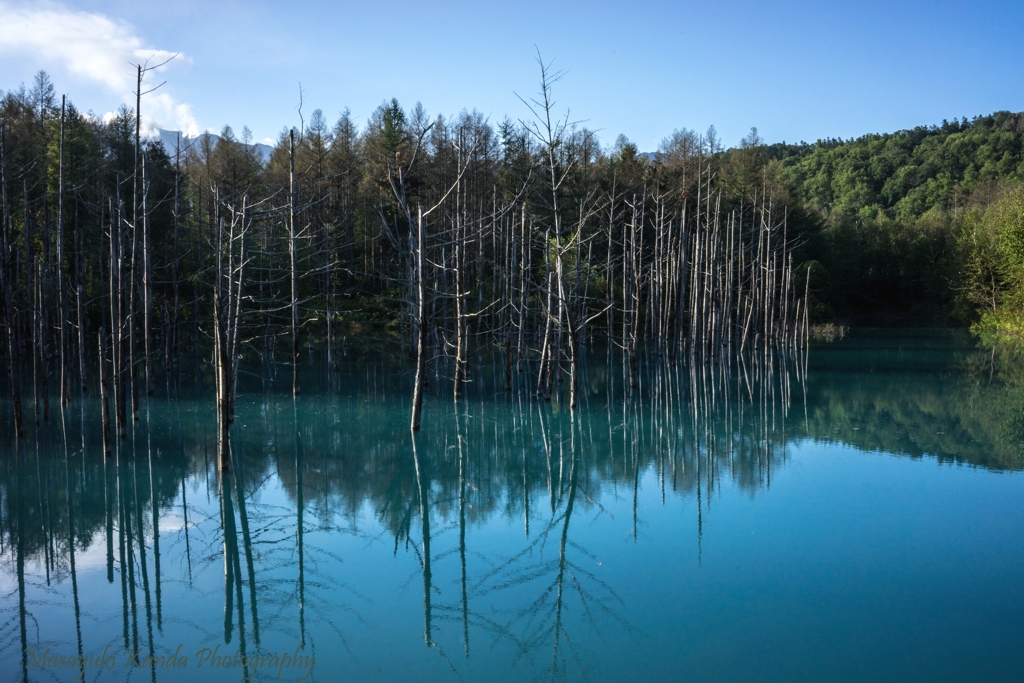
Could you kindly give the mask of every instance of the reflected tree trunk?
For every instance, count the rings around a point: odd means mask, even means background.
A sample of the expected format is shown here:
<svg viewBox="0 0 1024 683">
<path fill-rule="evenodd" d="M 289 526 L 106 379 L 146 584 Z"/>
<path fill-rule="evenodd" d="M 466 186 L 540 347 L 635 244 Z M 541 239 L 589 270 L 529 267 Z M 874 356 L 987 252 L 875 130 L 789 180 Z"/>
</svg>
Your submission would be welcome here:
<svg viewBox="0 0 1024 683">
<path fill-rule="evenodd" d="M 462 607 L 464 652 L 467 659 L 469 658 L 469 618 L 467 584 L 466 549 L 466 508 L 467 504 L 466 495 L 466 472 L 467 464 L 464 450 L 461 420 L 457 413 L 456 417 L 459 461 L 459 549 L 461 573 L 461 589 Z"/>
<path fill-rule="evenodd" d="M 253 626 L 253 636 L 255 644 L 259 647 L 260 639 L 257 600 L 257 589 L 251 539 L 241 473 L 241 459 L 236 459 L 236 466 L 233 470 L 233 478 L 238 504 L 239 521 L 242 532 L 242 538 L 245 555 L 249 587 L 249 594 L 251 614 Z"/>
<path fill-rule="evenodd" d="M 66 441 L 64 447 L 65 483 L 65 492 L 66 512 L 68 520 L 68 540 L 69 566 L 71 577 L 78 659 L 80 664 L 79 673 L 79 680 L 84 680 L 85 672 L 83 654 L 83 647 L 81 627 L 81 615 L 78 588 L 77 573 L 75 561 L 75 538 L 73 492 L 74 488 L 71 479 L 71 472 Z"/>
<path fill-rule="evenodd" d="M 424 462 L 419 458 L 416 443 L 416 436 L 412 435 L 412 451 L 421 519 L 422 530 L 421 565 L 423 580 L 424 628 L 424 641 L 428 647 L 433 646 L 431 619 L 432 611 L 431 607 L 432 585 L 429 507 L 428 496 L 430 486 Z"/>
<path fill-rule="evenodd" d="M 104 457 L 103 469 L 104 479 L 105 528 L 106 546 L 106 563 L 108 583 L 113 583 L 114 579 L 114 532 L 113 528 L 114 520 L 113 509 L 114 503 L 116 482 L 111 483 L 111 478 L 115 476 L 113 464 L 108 457 Z"/>
<path fill-rule="evenodd" d="M 118 562 L 121 581 L 123 628 L 124 646 L 127 650 L 130 646 L 129 630 L 130 626 L 128 588 L 128 580 L 126 544 L 125 532 L 126 520 L 123 485 L 124 481 L 122 455 L 123 448 L 120 444 L 117 450 L 116 469 L 116 502 L 118 510 L 117 517 L 118 539 Z"/>
<path fill-rule="evenodd" d="M 299 601 L 300 646 L 305 647 L 306 638 L 305 627 L 305 615 L 304 544 L 304 523 L 303 519 L 304 507 L 303 475 L 304 467 L 304 454 L 301 433 L 298 421 L 297 412 L 294 412 L 295 456 L 296 484 L 296 533 L 298 562 L 297 566 L 298 570 L 297 585 Z M 293 411 L 297 411 L 297 406 L 293 405 Z"/>
<path fill-rule="evenodd" d="M 24 542 L 26 530 L 24 517 L 25 513 L 22 488 L 19 484 L 16 488 L 17 531 L 16 550 L 16 575 L 18 590 L 19 631 L 21 650 L 22 681 L 28 683 L 28 652 L 27 629 L 27 607 L 25 577 L 25 553 Z M 14 465 L 16 473 L 16 480 L 20 485 L 22 464 L 20 456 Z"/>
<path fill-rule="evenodd" d="M 152 520 L 155 592 L 157 627 L 162 634 L 162 602 L 160 556 L 160 542 L 159 519 L 160 513 L 157 498 L 153 469 L 152 436 L 152 426 L 149 421 L 150 417 L 147 410 L 147 456 L 149 475 L 150 505 Z"/>
<path fill-rule="evenodd" d="M 222 550 L 223 558 L 224 586 L 224 644 L 230 644 L 233 635 L 235 566 L 232 547 L 237 538 L 234 532 L 234 514 L 231 499 L 230 487 L 223 475 L 219 478 L 221 505 L 221 523 L 223 538 Z"/>
</svg>

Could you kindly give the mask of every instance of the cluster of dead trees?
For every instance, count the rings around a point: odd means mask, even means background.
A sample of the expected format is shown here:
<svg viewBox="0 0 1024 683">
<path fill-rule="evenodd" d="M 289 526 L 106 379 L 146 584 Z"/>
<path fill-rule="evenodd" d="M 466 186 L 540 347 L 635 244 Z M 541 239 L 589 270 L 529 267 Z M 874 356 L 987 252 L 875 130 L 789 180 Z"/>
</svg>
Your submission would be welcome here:
<svg viewBox="0 0 1024 683">
<path fill-rule="evenodd" d="M 595 344 L 624 355 L 634 384 L 638 357 L 645 352 L 670 362 L 717 363 L 748 349 L 806 344 L 809 287 L 798 232 L 788 226 L 785 196 L 766 167 L 724 169 L 713 129 L 704 137 L 682 130 L 666 140 L 657 154 L 645 155 L 623 138 L 604 150 L 593 133 L 562 116 L 551 91 L 559 76 L 543 63 L 540 92 L 524 101 L 524 119 L 492 125 L 476 112 L 430 119 L 420 105 L 407 114 L 394 99 L 380 106 L 360 132 L 346 111 L 332 128 L 318 109 L 264 155 L 247 132 L 174 139 L 173 149 L 142 134 L 139 111 L 145 104 L 145 69 L 140 67 L 136 103 L 105 123 L 75 111 L 41 73 L 31 90 L 10 91 L 0 98 L 3 231 L 0 272 L 7 343 L 3 346 L 17 434 L 23 434 L 23 386 L 30 384 L 34 420 L 46 420 L 51 393 L 63 404 L 95 385 L 105 407 L 113 401 L 111 429 L 123 438 L 139 411 L 139 394 L 212 375 L 224 428 L 233 420 L 239 360 L 289 368 L 293 393 L 300 394 L 303 349 L 321 343 L 328 367 L 337 367 L 339 345 L 371 328 L 385 329 L 415 363 L 412 428 L 419 428 L 422 400 L 433 378 L 459 399 L 473 378 L 473 363 L 500 354 L 508 389 L 521 385 L 546 400 L 564 390 L 569 408 L 577 407 L 582 359 Z"/>
</svg>

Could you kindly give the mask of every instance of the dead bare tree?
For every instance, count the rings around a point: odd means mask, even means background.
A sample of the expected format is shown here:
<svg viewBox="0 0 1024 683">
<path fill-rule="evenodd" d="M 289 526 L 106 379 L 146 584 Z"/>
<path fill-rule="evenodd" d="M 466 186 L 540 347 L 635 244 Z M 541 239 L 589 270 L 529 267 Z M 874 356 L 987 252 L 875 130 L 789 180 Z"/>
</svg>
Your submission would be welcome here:
<svg viewBox="0 0 1024 683">
<path fill-rule="evenodd" d="M 65 407 L 70 401 L 69 332 L 70 317 L 67 288 L 65 278 L 64 207 L 65 203 L 64 162 L 66 103 L 66 96 L 62 96 L 60 118 L 60 126 L 58 146 L 58 196 L 56 242 L 56 261 L 59 322 L 58 357 L 60 369 L 60 404 Z"/>
<path fill-rule="evenodd" d="M 567 352 L 569 365 L 570 409 L 575 409 L 577 404 L 578 376 L 578 356 L 576 320 L 576 313 L 567 294 L 564 261 L 566 246 L 563 239 L 563 220 L 560 202 L 560 189 L 568 174 L 571 161 L 567 164 L 562 163 L 560 147 L 568 126 L 568 112 L 563 119 L 554 118 L 553 84 L 561 79 L 563 72 L 551 72 L 551 63 L 545 63 L 538 50 L 537 59 L 541 74 L 539 99 L 532 98 L 528 101 L 519 97 L 533 115 L 533 120 L 523 124 L 542 146 L 544 155 L 549 186 L 551 206 L 551 221 L 550 230 L 553 235 L 554 287 L 556 312 L 553 316 L 550 306 L 546 313 L 549 321 L 555 325 L 556 339 L 554 350 L 548 353 L 549 359 Z M 551 326 L 547 321 L 544 347 L 548 347 L 547 339 Z M 562 348 L 562 331 L 566 334 L 567 349 Z M 554 372 L 549 360 L 549 373 Z"/>
<path fill-rule="evenodd" d="M 291 349 L 293 376 L 292 386 L 293 396 L 298 396 L 300 392 L 299 371 L 299 327 L 298 322 L 299 280 L 297 246 L 296 213 L 295 154 L 295 129 L 290 129 L 289 134 L 289 214 L 288 218 L 289 232 L 290 284 L 291 289 L 290 312 Z"/>
<path fill-rule="evenodd" d="M 242 199 L 240 207 L 229 203 L 223 208 L 229 213 L 226 228 L 223 213 L 218 221 L 215 283 L 214 288 L 214 314 L 215 370 L 221 468 L 227 469 L 229 462 L 229 428 L 234 419 L 241 326 L 245 298 L 244 291 L 247 264 L 246 239 L 251 222 L 251 208 L 246 194 Z"/>
<path fill-rule="evenodd" d="M 143 316 L 144 370 L 146 377 L 145 389 L 148 396 L 153 393 L 153 371 L 151 355 L 152 281 L 148 226 L 147 187 L 145 175 L 145 159 L 141 144 L 141 97 L 151 93 L 163 86 L 165 81 L 143 92 L 143 78 L 148 73 L 164 66 L 177 57 L 177 53 L 158 64 L 151 65 L 148 60 L 135 66 L 137 72 L 136 91 L 134 155 L 132 211 L 133 247 L 131 256 L 132 262 L 132 282 L 133 290 L 136 278 L 135 265 L 139 259 L 142 265 L 140 293 L 142 300 Z M 132 385 L 134 419 L 138 419 L 137 379 L 135 375 L 135 353 L 134 320 L 129 331 L 129 362 Z M 129 309 L 134 311 L 134 297 L 130 298 Z M 142 205 L 141 217 L 139 210 L 140 194 Z M 138 235 L 141 222 L 141 245 Z"/>
</svg>

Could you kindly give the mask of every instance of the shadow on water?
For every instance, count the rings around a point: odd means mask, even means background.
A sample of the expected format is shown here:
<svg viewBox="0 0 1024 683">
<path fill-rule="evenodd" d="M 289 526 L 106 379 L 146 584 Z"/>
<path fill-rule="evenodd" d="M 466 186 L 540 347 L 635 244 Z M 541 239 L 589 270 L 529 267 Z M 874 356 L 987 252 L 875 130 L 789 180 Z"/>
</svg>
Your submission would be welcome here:
<svg viewBox="0 0 1024 683">
<path fill-rule="evenodd" d="M 629 379 L 622 364 L 592 363 L 581 376 L 581 409 L 570 413 L 556 389 L 550 402 L 533 399 L 526 369 L 509 392 L 503 359 L 474 366 L 465 400 L 454 404 L 442 378 L 431 377 L 421 433 L 408 432 L 408 377 L 365 355 L 336 372 L 317 372 L 301 399 L 275 395 L 271 375 L 259 374 L 255 393 L 242 393 L 228 443 L 218 444 L 215 413 L 204 395 L 150 401 L 130 435 L 105 456 L 97 406 L 85 405 L 39 439 L 8 446 L 0 473 L 0 572 L 6 578 L 0 653 L 23 681 L 34 677 L 32 652 L 77 652 L 79 673 L 88 674 L 89 656 L 114 633 L 118 649 L 132 653 L 133 665 L 155 681 L 186 632 L 237 655 L 243 680 L 266 675 L 262 661 L 286 644 L 311 667 L 330 650 L 346 651 L 353 662 L 362 656 L 351 644 L 378 608 L 366 583 L 347 569 L 359 548 L 387 543 L 399 573 L 410 568 L 400 558 L 411 552 L 422 584 L 422 642 L 460 679 L 475 653 L 500 649 L 538 680 L 587 678 L 592 653 L 603 642 L 643 631 L 620 588 L 600 575 L 587 528 L 610 516 L 609 503 L 631 497 L 630 543 L 644 543 L 646 519 L 640 489 L 655 482 L 661 502 L 693 500 L 696 535 L 689 541 L 699 563 L 710 510 L 725 481 L 751 497 L 768 493 L 793 443 L 807 440 L 845 442 L 865 449 L 1001 469 L 1021 469 L 1023 383 L 1011 361 L 951 338 L 850 339 L 799 357 L 769 352 L 738 358 L 732 365 L 648 363 Z M 87 556 L 121 609 L 80 597 L 81 557 Z M 520 540 L 496 547 L 474 532 L 494 519 L 516 520 Z M 222 628 L 211 626 L 212 603 L 218 602 Z"/>
</svg>

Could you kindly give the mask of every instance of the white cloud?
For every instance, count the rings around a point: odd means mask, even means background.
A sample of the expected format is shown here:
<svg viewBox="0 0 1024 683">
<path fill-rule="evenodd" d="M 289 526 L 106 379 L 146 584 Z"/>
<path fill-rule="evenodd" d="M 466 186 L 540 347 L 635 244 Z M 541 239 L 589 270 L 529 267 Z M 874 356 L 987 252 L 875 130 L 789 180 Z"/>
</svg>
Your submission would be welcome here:
<svg viewBox="0 0 1024 683">
<path fill-rule="evenodd" d="M 179 102 L 167 93 L 157 92 L 147 97 L 145 107 L 143 111 L 143 124 L 147 121 L 146 111 L 151 112 L 152 121 L 157 124 L 161 121 L 172 122 L 168 125 L 157 125 L 154 126 L 172 130 L 179 130 L 188 137 L 196 137 L 204 131 L 199 126 L 194 115 L 193 106 L 189 103 Z"/>
<path fill-rule="evenodd" d="M 137 70 L 130 64 L 160 64 L 173 56 L 175 52 L 149 47 L 128 23 L 101 14 L 74 10 L 53 2 L 33 2 L 29 4 L 16 4 L 0 0 L 0 54 L 29 58 L 41 68 L 51 71 L 62 70 L 86 83 L 98 85 L 108 92 L 118 95 L 133 106 Z M 201 132 L 191 104 L 179 102 L 164 88 L 143 97 L 142 126 L 152 135 L 157 127 L 181 130 L 192 136 Z M 163 79 L 161 72 L 191 61 L 187 56 L 178 54 L 170 63 L 151 72 L 144 78 L 143 91 L 159 84 Z"/>
</svg>

